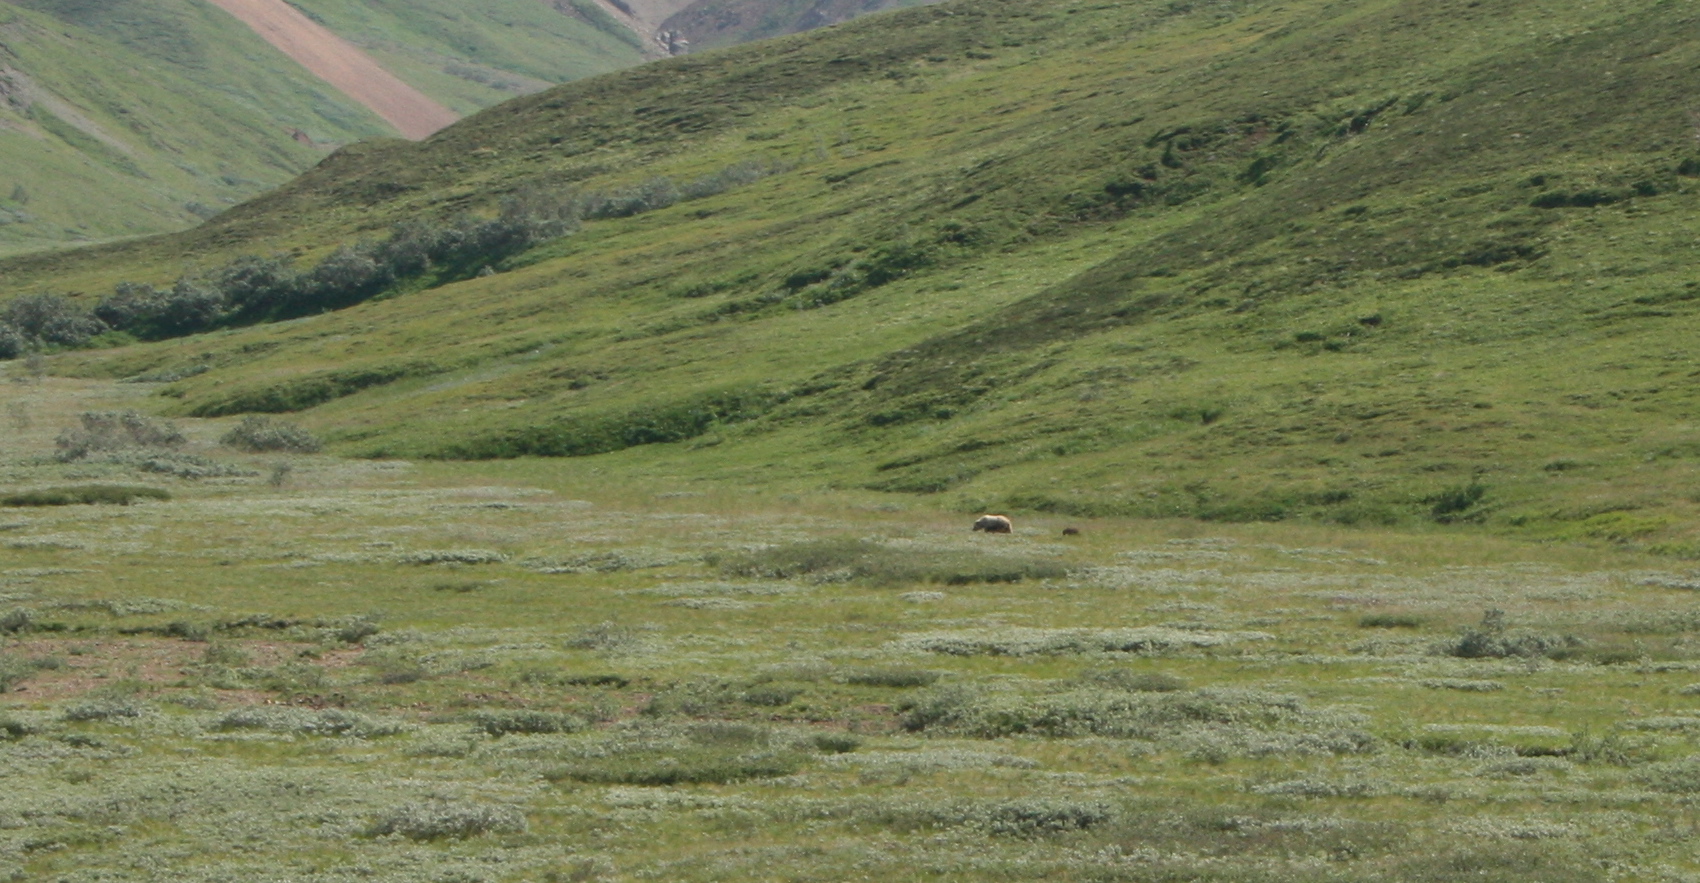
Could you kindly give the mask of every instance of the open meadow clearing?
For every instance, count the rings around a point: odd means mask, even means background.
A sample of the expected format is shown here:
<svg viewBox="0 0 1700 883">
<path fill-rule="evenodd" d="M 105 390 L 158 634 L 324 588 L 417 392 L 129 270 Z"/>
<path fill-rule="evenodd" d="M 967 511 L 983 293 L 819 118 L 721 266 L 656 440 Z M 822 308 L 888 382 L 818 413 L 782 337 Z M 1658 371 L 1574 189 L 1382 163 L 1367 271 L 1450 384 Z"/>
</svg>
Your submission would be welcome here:
<svg viewBox="0 0 1700 883">
<path fill-rule="evenodd" d="M 17 491 L 109 485 L 163 488 L 169 501 L 0 508 L 0 878 L 69 880 L 1537 880 L 1686 880 L 1700 878 L 1693 802 L 1700 791 L 1700 574 L 1679 561 L 1493 539 L 1463 528 L 1414 533 L 1172 521 L 1020 519 L 1012 537 L 969 533 L 970 518 L 870 494 L 654 487 L 599 473 L 598 458 L 446 464 L 235 452 L 215 442 L 235 421 L 179 420 L 184 445 L 55 459 L 54 437 L 84 413 L 133 406 L 148 385 L 30 377 L 13 362 L 0 484 Z"/>
</svg>

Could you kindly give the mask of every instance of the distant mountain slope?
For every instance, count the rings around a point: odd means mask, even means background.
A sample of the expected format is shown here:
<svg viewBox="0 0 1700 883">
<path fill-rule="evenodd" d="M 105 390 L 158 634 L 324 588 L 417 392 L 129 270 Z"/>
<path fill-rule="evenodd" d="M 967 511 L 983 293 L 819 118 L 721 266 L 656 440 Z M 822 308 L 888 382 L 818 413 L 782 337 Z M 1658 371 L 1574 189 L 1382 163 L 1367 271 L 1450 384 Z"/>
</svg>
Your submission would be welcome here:
<svg viewBox="0 0 1700 883">
<path fill-rule="evenodd" d="M 396 132 L 383 119 L 268 45 L 229 13 L 197 0 L 4 0 L 0 10 L 0 251 L 7 252 L 181 228 L 286 180 L 310 166 L 336 145 Z M 453 115 L 427 106 L 434 100 L 461 114 L 558 82 L 636 63 L 643 58 L 634 35 L 590 4 L 564 12 L 535 0 L 497 0 L 468 9 L 451 0 L 391 3 L 380 0 L 302 0 L 293 7 L 357 43 L 399 79 L 391 91 L 415 89 L 427 96 L 407 118 L 421 120 L 415 135 L 434 129 Z"/>
<path fill-rule="evenodd" d="M 457 116 L 559 83 L 639 63 L 685 47 L 661 36 L 661 27 L 686 0 L 384 0 L 0 0 L 0 87 L 9 99 L 0 109 L 0 254 L 181 228 L 299 174 L 334 146 L 389 133 L 421 138 Z M 321 43 L 343 50 L 316 63 L 330 80 L 319 79 L 266 45 L 219 6 L 260 27 L 259 34 L 275 38 L 279 16 L 296 26 L 323 28 L 351 46 L 317 37 L 284 45 L 297 53 Z M 779 11 L 762 20 L 781 23 L 704 33 L 704 47 L 795 30 L 804 24 L 784 0 L 759 0 Z M 806 19 L 820 24 L 842 17 L 838 12 Z M 44 113 L 66 125 L 41 122 Z M 136 168 L 119 168 L 119 156 Z M 29 201 L 4 201 L 14 193 Z"/>
<path fill-rule="evenodd" d="M 697 0 L 664 20 L 658 29 L 686 40 L 694 51 L 802 32 L 847 21 L 871 13 L 920 5 L 937 0 Z"/>
<path fill-rule="evenodd" d="M 312 20 L 284 0 L 210 0 L 236 17 L 263 39 L 316 76 L 384 119 L 407 139 L 423 138 L 459 119 L 457 115 L 391 74 L 357 47 Z"/>
<path fill-rule="evenodd" d="M 1689 74 L 1700 65 L 1700 16 L 1662 0 L 1607 5 L 1549 0 L 1233 0 L 1104 4 L 1085 0 L 960 0 L 577 82 L 480 112 L 423 143 L 382 142 L 345 149 L 293 182 L 185 234 L 0 263 L 7 291 L 53 285 L 95 301 L 121 280 L 170 285 L 188 257 L 210 280 L 238 256 L 291 250 L 300 279 L 272 263 L 261 299 L 249 273 L 213 333 L 57 357 L 58 370 L 166 379 L 161 410 L 202 416 L 291 411 L 352 455 L 422 457 L 561 456 L 554 468 L 628 471 L 687 487 L 699 479 L 941 495 L 952 506 L 1241 520 L 1305 518 L 1331 522 L 1480 522 L 1506 529 L 1700 555 L 1700 387 L 1692 338 L 1700 313 L 1700 144 L 1686 107 Z M 392 276 L 356 273 L 381 257 Z"/>
<path fill-rule="evenodd" d="M 323 153 L 305 141 L 342 142 L 385 134 L 384 123 L 277 53 L 222 11 L 206 5 L 118 3 L 86 12 L 90 25 L 0 3 L 0 166 L 0 212 L 0 247 L 9 250 L 156 231 L 193 223 L 314 163 Z"/>
</svg>

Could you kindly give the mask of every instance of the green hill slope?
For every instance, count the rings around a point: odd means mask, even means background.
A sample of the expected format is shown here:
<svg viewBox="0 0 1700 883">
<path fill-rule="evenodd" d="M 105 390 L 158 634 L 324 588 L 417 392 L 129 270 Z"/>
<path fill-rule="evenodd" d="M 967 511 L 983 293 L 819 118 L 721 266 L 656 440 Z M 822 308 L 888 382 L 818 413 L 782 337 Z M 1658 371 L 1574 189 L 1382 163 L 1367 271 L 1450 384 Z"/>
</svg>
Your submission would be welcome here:
<svg viewBox="0 0 1700 883">
<path fill-rule="evenodd" d="M 170 378 L 162 409 L 199 416 L 290 410 L 352 455 L 422 457 L 597 456 L 560 465 L 678 483 L 707 479 L 938 494 L 951 506 L 1247 520 L 1301 517 L 1347 523 L 1471 520 L 1555 536 L 1631 542 L 1682 554 L 1694 551 L 1694 360 L 1697 128 L 1683 109 L 1686 77 L 1700 59 L 1700 22 L 1682 4 L 1546 2 L 977 2 L 912 10 L 779 41 L 659 63 L 518 99 L 475 116 L 424 144 L 382 143 L 346 150 L 295 182 L 186 234 L 4 264 L 11 291 L 48 285 L 98 298 L 119 280 L 169 284 L 188 255 L 209 270 L 239 255 L 293 249 L 298 269 L 398 222 L 576 196 L 577 231 L 523 251 L 455 258 L 345 310 L 119 349 L 58 357 L 58 370 Z"/>
<path fill-rule="evenodd" d="M 383 121 L 274 50 L 233 18 L 211 5 L 190 0 L 126 0 L 93 4 L 79 0 L 9 0 L 0 9 L 0 198 L 0 242 L 0 253 L 179 229 L 287 180 L 320 160 L 331 146 L 393 133 Z M 395 4 L 309 0 L 297 6 L 359 44 L 407 82 L 463 114 L 554 83 L 637 63 L 641 58 L 635 37 L 591 6 L 570 15 L 531 0 L 508 0 L 465 11 L 448 2 Z"/>
<path fill-rule="evenodd" d="M 661 31 L 676 33 L 687 39 L 695 51 L 801 32 L 846 21 L 859 16 L 884 10 L 921 5 L 932 0 L 698 0 L 668 18 L 661 26 Z"/>
</svg>

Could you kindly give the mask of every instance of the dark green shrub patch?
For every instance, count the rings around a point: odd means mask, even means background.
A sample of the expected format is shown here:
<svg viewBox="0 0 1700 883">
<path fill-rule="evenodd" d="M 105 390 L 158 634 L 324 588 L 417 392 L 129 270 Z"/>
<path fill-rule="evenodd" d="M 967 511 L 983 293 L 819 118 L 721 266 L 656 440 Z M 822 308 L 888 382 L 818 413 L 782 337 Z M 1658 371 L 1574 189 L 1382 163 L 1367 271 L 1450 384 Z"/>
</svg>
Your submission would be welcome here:
<svg viewBox="0 0 1700 883">
<path fill-rule="evenodd" d="M 82 345 L 111 328 L 92 313 L 63 295 L 44 293 L 13 298 L 0 313 L 0 358 L 16 358 L 32 347 L 47 346 L 73 347 Z"/>
<path fill-rule="evenodd" d="M 911 688 L 929 686 L 938 681 L 941 673 L 931 670 L 907 668 L 863 668 L 849 671 L 842 676 L 844 682 L 852 685 L 897 688 Z"/>
<path fill-rule="evenodd" d="M 220 438 L 220 444 L 252 453 L 271 452 L 316 453 L 322 448 L 321 442 L 308 431 L 296 424 L 263 416 L 249 416 Z"/>
<path fill-rule="evenodd" d="M 0 496 L 0 506 L 23 507 L 106 504 L 113 505 L 128 505 L 138 500 L 171 500 L 171 494 L 164 489 L 141 486 L 101 485 L 80 486 L 53 487 L 36 490 L 19 492 Z"/>
<path fill-rule="evenodd" d="M 1533 657 L 1559 658 L 1576 653 L 1584 646 L 1584 642 L 1576 636 L 1509 627 L 1502 610 L 1488 610 L 1479 626 L 1465 629 L 1457 640 L 1441 645 L 1440 650 L 1443 654 L 1463 658 L 1500 658 Z"/>
<path fill-rule="evenodd" d="M 621 190 L 588 192 L 531 186 L 502 199 L 494 218 L 462 214 L 444 221 L 411 220 L 395 225 L 385 239 L 344 244 L 310 268 L 298 269 L 285 257 L 246 255 L 211 270 L 183 275 L 167 288 L 122 281 L 90 310 L 61 295 L 46 293 L 15 298 L 0 313 L 0 359 L 13 359 L 38 346 L 79 347 L 114 329 L 144 340 L 172 338 L 226 326 L 299 317 L 348 307 L 391 291 L 469 279 L 538 244 L 570 234 L 585 220 L 627 217 L 722 193 L 787 169 L 783 165 L 750 159 L 680 185 L 661 176 Z M 904 267 L 875 260 L 873 275 L 907 272 Z"/>
<path fill-rule="evenodd" d="M 583 719 L 567 714 L 522 709 L 518 710 L 496 710 L 475 712 L 471 717 L 474 726 L 491 736 L 500 736 L 517 733 L 569 733 L 584 729 L 588 725 Z"/>
<path fill-rule="evenodd" d="M 1396 629 L 1401 628 L 1415 629 L 1423 626 L 1423 620 L 1419 617 L 1413 615 L 1384 613 L 1385 614 L 1369 614 L 1360 618 L 1358 625 L 1362 628 Z"/>
<path fill-rule="evenodd" d="M 576 781 L 595 784 L 618 784 L 652 786 L 668 786 L 694 784 L 718 784 L 791 775 L 802 768 L 807 755 L 788 751 L 735 752 L 722 747 L 695 747 L 682 750 L 652 750 L 636 751 L 564 765 L 545 774 L 550 781 Z"/>
<path fill-rule="evenodd" d="M 492 833 L 523 833 L 528 827 L 523 813 L 517 807 L 439 799 L 428 802 L 407 804 L 388 811 L 373 822 L 365 832 L 370 836 L 399 836 L 418 841 L 425 841 L 449 838 L 458 839 Z"/>
<path fill-rule="evenodd" d="M 717 562 L 722 572 L 730 576 L 783 579 L 805 577 L 828 581 L 863 581 L 881 585 L 928 582 L 955 585 L 978 583 L 1005 583 L 1036 579 L 1062 578 L 1068 570 L 1060 561 L 977 552 L 893 547 L 858 539 L 837 539 L 799 543 L 743 554 Z"/>
<path fill-rule="evenodd" d="M 785 395 L 757 387 L 707 392 L 674 402 L 638 408 L 621 413 L 591 416 L 562 422 L 520 428 L 442 450 L 441 456 L 462 459 L 494 459 L 524 456 L 588 456 L 642 445 L 683 441 L 703 435 L 715 426 L 731 424 L 757 418 L 785 400 Z"/>
</svg>

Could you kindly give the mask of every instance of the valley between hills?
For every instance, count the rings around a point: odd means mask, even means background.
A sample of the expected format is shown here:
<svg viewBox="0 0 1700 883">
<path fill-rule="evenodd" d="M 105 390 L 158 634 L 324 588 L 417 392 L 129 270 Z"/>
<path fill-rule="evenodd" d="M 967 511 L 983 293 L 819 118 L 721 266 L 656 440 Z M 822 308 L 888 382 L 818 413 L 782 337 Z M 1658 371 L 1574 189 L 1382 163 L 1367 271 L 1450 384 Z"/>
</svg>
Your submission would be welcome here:
<svg viewBox="0 0 1700 883">
<path fill-rule="evenodd" d="M 1700 790 L 1700 590 L 1694 323 L 1700 299 L 1700 125 L 1685 88 L 1700 65 L 1700 18 L 1682 3 L 1555 0 L 1097 2 L 1090 0 L 950 0 L 769 40 L 667 58 L 513 97 L 418 140 L 358 139 L 287 182 L 182 231 L 0 258 L 0 758 L 0 880 L 759 880 L 1680 881 L 1698 877 L 1690 802 Z M 970 532 L 982 512 L 1008 513 L 1012 535 Z"/>
</svg>

